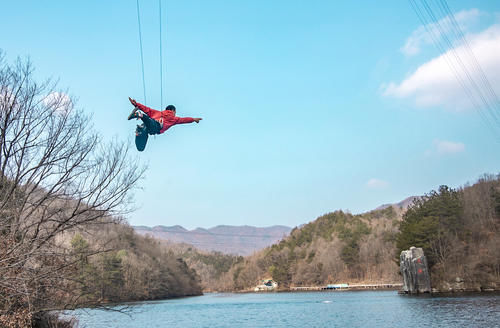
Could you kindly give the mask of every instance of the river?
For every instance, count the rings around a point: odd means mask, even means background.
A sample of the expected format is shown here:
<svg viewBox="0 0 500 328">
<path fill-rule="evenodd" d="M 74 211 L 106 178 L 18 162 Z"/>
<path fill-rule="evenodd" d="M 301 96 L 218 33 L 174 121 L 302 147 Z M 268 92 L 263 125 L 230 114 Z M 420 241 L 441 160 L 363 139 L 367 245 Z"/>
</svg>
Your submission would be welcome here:
<svg viewBox="0 0 500 328">
<path fill-rule="evenodd" d="M 345 327 L 407 327 L 412 328 L 447 327 L 500 327 L 500 294 L 487 293 L 477 294 L 466 294 L 447 296 L 411 296 L 399 295 L 394 291 L 337 291 L 333 292 L 260 293 L 238 294 L 207 294 L 203 296 L 152 302 L 145 302 L 128 304 L 127 314 L 111 311 L 81 309 L 70 313 L 78 319 L 79 327 L 93 328 L 98 327 L 146 328 L 165 327 Z"/>
</svg>

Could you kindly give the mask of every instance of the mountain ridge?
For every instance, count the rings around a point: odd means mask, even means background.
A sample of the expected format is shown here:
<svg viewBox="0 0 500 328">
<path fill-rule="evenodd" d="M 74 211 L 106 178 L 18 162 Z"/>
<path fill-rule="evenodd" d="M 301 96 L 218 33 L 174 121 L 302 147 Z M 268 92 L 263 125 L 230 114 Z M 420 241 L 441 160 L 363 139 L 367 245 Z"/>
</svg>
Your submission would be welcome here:
<svg viewBox="0 0 500 328">
<path fill-rule="evenodd" d="M 183 243 L 190 244 L 197 248 L 207 251 L 216 251 L 228 254 L 243 255 L 249 255 L 256 251 L 271 245 L 277 242 L 289 234 L 292 228 L 284 225 L 276 225 L 265 227 L 258 227 L 246 225 L 239 226 L 223 225 L 218 225 L 208 229 L 199 227 L 189 230 L 179 225 L 169 226 L 160 225 L 152 227 L 142 226 L 131 226 L 136 232 L 142 235 L 150 235 L 155 238 L 166 240 L 176 243 Z"/>
</svg>

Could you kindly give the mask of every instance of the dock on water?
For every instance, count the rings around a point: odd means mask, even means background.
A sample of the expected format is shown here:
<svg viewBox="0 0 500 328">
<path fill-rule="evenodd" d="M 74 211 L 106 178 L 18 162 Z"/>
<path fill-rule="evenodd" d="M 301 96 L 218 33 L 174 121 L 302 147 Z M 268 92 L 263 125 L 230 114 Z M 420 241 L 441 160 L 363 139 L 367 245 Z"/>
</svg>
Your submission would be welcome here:
<svg viewBox="0 0 500 328">
<path fill-rule="evenodd" d="M 289 291 L 314 291 L 335 290 L 368 290 L 387 289 L 391 289 L 396 290 L 402 288 L 402 283 L 385 283 L 383 284 L 331 284 L 324 286 L 291 286 Z"/>
</svg>

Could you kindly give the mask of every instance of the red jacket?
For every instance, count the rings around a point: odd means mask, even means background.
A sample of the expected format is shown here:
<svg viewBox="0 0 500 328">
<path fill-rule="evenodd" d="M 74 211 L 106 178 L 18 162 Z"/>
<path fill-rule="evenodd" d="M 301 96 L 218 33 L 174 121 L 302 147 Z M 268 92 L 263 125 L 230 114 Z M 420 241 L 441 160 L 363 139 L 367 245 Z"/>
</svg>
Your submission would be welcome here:
<svg viewBox="0 0 500 328">
<path fill-rule="evenodd" d="M 137 102 L 137 107 L 151 118 L 159 122 L 162 126 L 160 133 L 161 134 L 174 125 L 179 124 L 191 123 L 194 122 L 194 119 L 190 117 L 177 117 L 174 112 L 169 110 L 159 111 L 150 108 Z"/>
</svg>

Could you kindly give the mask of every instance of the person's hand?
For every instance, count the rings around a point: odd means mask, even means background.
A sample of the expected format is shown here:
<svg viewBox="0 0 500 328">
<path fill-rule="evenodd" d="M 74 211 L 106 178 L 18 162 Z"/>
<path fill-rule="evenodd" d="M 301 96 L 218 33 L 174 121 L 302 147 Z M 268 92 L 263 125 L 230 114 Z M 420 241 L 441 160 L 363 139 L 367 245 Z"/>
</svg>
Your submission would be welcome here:
<svg viewBox="0 0 500 328">
<path fill-rule="evenodd" d="M 129 97 L 129 100 L 133 106 L 137 106 L 137 102 L 133 99 Z"/>
<path fill-rule="evenodd" d="M 202 118 L 194 118 L 193 120 L 197 123 L 199 123 L 200 120 L 202 120 Z"/>
</svg>

